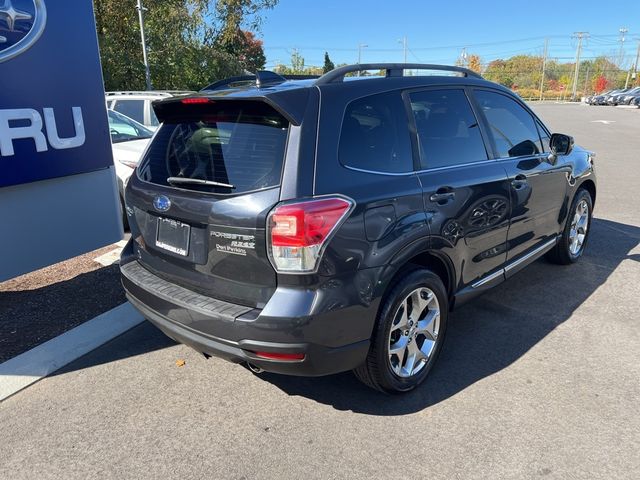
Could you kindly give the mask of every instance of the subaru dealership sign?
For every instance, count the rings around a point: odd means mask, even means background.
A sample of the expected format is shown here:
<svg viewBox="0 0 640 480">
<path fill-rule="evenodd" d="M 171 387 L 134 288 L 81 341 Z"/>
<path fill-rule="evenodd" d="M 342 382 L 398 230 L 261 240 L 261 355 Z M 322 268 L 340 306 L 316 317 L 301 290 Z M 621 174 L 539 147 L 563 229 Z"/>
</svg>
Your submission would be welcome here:
<svg viewBox="0 0 640 480">
<path fill-rule="evenodd" d="M 104 97 L 101 69 L 91 0 L 60 1 L 56 0 L 0 0 L 0 220 L 2 227 L 0 238 L 0 280 L 85 252 L 118 240 L 121 236 L 120 216 Z"/>
</svg>

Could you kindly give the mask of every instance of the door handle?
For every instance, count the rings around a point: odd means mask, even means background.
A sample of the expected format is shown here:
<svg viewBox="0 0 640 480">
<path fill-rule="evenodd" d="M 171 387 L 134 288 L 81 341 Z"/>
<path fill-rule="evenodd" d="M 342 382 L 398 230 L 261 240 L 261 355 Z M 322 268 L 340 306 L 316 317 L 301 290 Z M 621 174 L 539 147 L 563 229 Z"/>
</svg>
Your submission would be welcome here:
<svg viewBox="0 0 640 480">
<path fill-rule="evenodd" d="M 525 187 L 528 183 L 527 178 L 524 174 L 519 174 L 515 176 L 514 180 L 512 180 L 511 184 L 514 189 L 519 190 Z"/>
<path fill-rule="evenodd" d="M 449 187 L 440 188 L 433 194 L 429 197 L 432 202 L 436 202 L 441 205 L 443 205 L 449 201 L 455 198 L 455 192 L 451 191 Z"/>
</svg>

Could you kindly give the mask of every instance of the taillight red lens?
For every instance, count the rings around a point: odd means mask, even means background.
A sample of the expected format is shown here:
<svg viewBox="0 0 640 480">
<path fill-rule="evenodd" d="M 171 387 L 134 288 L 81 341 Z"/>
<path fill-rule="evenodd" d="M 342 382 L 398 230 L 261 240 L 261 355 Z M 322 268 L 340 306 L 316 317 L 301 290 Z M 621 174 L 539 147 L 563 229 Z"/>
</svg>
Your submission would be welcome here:
<svg viewBox="0 0 640 480">
<path fill-rule="evenodd" d="M 181 100 L 181 103 L 186 104 L 198 104 L 211 103 L 211 100 L 207 98 L 201 97 L 197 97 L 193 98 L 185 98 Z"/>
<path fill-rule="evenodd" d="M 351 205 L 349 201 L 339 198 L 324 199 L 285 205 L 276 208 L 271 218 L 272 223 L 271 236 L 272 246 L 284 246 L 303 247 L 322 243 L 327 236 Z"/>
<path fill-rule="evenodd" d="M 332 232 L 346 217 L 354 204 L 350 200 L 340 197 L 327 197 L 318 199 L 286 204 L 277 206 L 270 214 L 268 220 L 270 251 L 270 257 L 274 266 L 278 272 L 287 273 L 308 273 L 316 270 L 323 252 L 324 246 Z"/>
</svg>

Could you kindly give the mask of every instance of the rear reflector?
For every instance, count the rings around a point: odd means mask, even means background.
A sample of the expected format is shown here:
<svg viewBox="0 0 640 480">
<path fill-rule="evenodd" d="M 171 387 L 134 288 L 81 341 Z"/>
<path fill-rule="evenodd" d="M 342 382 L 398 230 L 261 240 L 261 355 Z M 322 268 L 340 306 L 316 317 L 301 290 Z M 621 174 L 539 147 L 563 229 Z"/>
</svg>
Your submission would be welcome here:
<svg viewBox="0 0 640 480">
<path fill-rule="evenodd" d="M 307 273 L 316 271 L 325 246 L 332 234 L 346 218 L 354 205 L 353 201 L 340 197 L 326 197 L 320 199 L 279 205 L 270 213 L 267 221 L 270 257 L 276 271 L 284 273 Z"/>
<path fill-rule="evenodd" d="M 201 97 L 198 97 L 194 98 L 185 98 L 181 100 L 181 103 L 186 104 L 198 104 L 211 103 L 211 100 L 207 98 Z"/>
<path fill-rule="evenodd" d="M 273 360 L 288 361 L 293 361 L 302 360 L 306 357 L 304 353 L 285 353 L 263 352 L 253 352 L 257 357 L 267 359 Z"/>
</svg>

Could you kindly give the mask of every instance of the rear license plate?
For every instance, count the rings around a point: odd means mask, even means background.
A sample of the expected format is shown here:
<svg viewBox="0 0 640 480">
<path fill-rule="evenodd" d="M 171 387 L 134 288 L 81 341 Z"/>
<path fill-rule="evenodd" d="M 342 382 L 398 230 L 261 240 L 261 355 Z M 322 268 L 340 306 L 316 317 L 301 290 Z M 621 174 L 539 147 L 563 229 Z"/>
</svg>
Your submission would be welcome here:
<svg viewBox="0 0 640 480">
<path fill-rule="evenodd" d="M 188 256 L 190 238 L 190 225 L 172 219 L 158 218 L 156 241 L 156 246 L 182 256 Z"/>
</svg>

